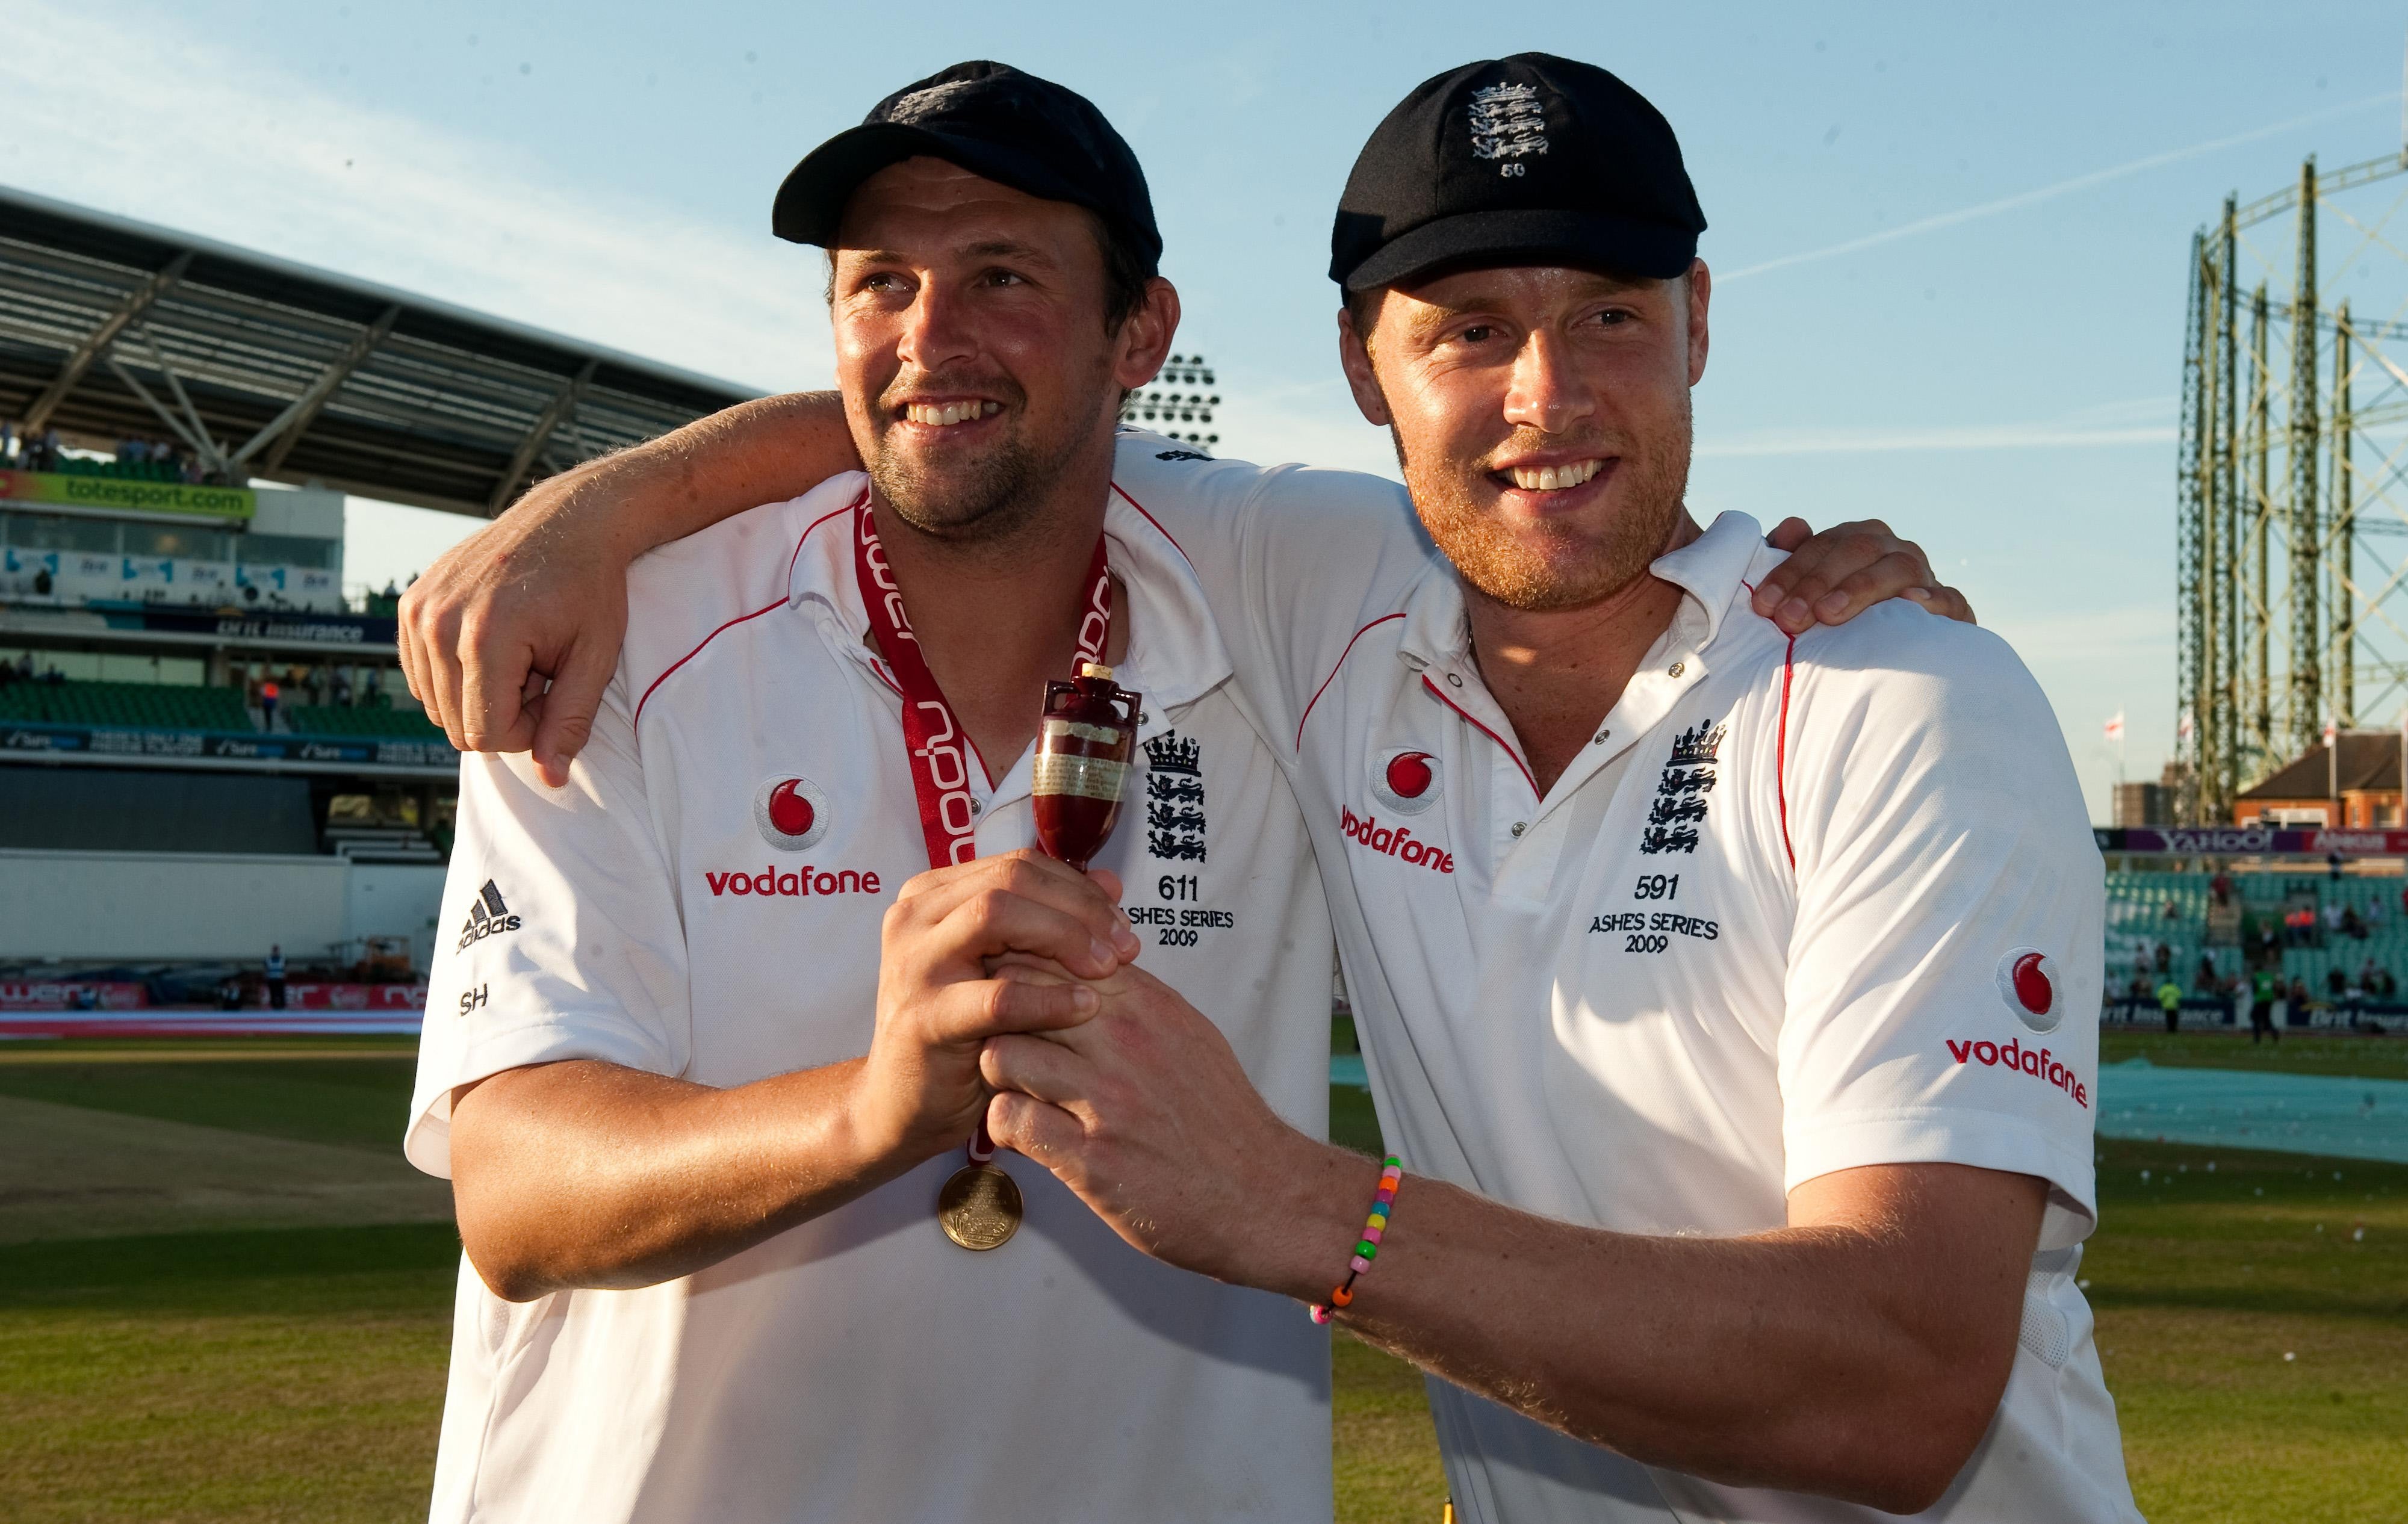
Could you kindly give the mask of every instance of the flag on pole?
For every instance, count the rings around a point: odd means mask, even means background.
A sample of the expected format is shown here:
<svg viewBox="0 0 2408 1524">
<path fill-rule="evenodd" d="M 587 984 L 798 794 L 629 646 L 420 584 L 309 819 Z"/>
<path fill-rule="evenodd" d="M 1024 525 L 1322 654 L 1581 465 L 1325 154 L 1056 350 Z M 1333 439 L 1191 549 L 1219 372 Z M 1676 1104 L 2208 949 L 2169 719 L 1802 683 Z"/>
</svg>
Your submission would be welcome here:
<svg viewBox="0 0 2408 1524">
<path fill-rule="evenodd" d="M 2120 710 L 2105 721 L 2104 730 L 2106 740 L 2119 744 L 2123 741 L 2125 731 L 2125 713 Z"/>
<path fill-rule="evenodd" d="M 2329 748 L 2335 745 L 2338 734 L 2338 725 L 2335 719 L 2329 717 L 2324 721 L 2322 732 L 2323 743 Z"/>
<path fill-rule="evenodd" d="M 2189 742 L 2194 733 L 2193 718 L 2190 710 L 2186 708 L 2180 713 L 2178 719 L 2178 739 L 2185 744 Z"/>
</svg>

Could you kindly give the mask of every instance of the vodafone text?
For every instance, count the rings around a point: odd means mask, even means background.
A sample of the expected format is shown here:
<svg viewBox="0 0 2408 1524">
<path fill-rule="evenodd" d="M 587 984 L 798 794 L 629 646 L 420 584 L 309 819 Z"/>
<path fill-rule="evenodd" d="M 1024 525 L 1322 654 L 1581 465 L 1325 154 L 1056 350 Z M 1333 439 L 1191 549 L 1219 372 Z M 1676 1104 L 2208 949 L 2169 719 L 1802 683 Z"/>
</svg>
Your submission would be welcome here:
<svg viewBox="0 0 2408 1524">
<path fill-rule="evenodd" d="M 739 871 L 706 872 L 703 876 L 714 898 L 724 894 L 792 897 L 881 892 L 879 874 L 851 870 L 815 872 L 807 864 L 797 871 L 780 872 L 773 865 L 755 875 Z"/>
<path fill-rule="evenodd" d="M 1960 1064 L 1976 1061 L 1987 1066 L 2003 1066 L 2057 1087 L 2087 1110 L 2087 1088 L 2065 1065 L 2054 1060 L 2050 1050 L 2028 1048 L 2013 1038 L 2002 1045 L 1986 1040 L 1964 1041 L 1946 1039 L 1945 1044 L 1954 1061 Z"/>
<path fill-rule="evenodd" d="M 1453 874 L 1455 863 L 1451 853 L 1412 838 L 1410 827 L 1379 825 L 1376 816 L 1357 817 L 1350 808 L 1342 808 L 1341 827 L 1349 837 L 1377 852 L 1414 864 L 1427 866 L 1440 873 Z"/>
</svg>

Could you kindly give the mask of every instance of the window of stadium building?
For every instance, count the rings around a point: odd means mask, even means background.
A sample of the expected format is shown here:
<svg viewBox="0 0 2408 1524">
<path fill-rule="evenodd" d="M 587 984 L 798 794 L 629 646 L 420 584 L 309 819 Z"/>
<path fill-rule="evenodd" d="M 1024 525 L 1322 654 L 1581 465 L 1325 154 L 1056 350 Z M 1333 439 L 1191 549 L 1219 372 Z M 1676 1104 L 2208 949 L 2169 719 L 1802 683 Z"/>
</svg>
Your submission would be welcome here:
<svg viewBox="0 0 2408 1524">
<path fill-rule="evenodd" d="M 5 534 L 7 545 L 14 548 L 101 553 L 116 553 L 119 547 L 118 521 L 62 516 L 0 513 L 0 534 Z"/>
<path fill-rule="evenodd" d="M 280 564 L 308 569 L 338 570 L 340 542 L 335 539 L 283 535 L 246 534 L 235 537 L 234 559 L 248 564 Z"/>
<path fill-rule="evenodd" d="M 126 522 L 122 525 L 123 552 L 135 557 L 175 558 L 201 561 L 225 561 L 234 559 L 232 548 L 236 537 L 217 531 L 140 522 Z"/>
</svg>

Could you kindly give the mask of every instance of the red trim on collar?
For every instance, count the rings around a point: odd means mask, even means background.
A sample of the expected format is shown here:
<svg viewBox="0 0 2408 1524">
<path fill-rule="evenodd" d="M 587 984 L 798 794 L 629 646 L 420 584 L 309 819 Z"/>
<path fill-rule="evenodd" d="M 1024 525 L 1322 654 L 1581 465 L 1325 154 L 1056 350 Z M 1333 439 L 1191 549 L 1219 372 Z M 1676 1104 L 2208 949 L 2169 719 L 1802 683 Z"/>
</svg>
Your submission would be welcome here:
<svg viewBox="0 0 2408 1524">
<path fill-rule="evenodd" d="M 798 563 L 803 544 L 813 531 L 832 519 L 852 512 L 858 506 L 868 490 L 865 487 L 862 494 L 842 507 L 823 516 L 807 527 L 798 538 L 789 564 L 787 591 L 773 603 L 732 619 L 710 632 L 695 648 L 666 669 L 649 685 L 639 700 L 630 728 L 638 727 L 645 708 L 651 697 L 668 677 L 696 656 L 721 634 L 738 625 L 771 612 L 786 604 L 792 597 L 791 584 L 795 566 Z"/>
<path fill-rule="evenodd" d="M 1360 628 L 1350 639 L 1331 671 L 1308 703 L 1299 719 L 1295 745 L 1299 752 L 1305 725 L 1313 707 L 1335 677 L 1357 641 L 1371 629 L 1390 620 L 1402 619 L 1406 616 L 1402 610 L 1377 619 Z"/>
<path fill-rule="evenodd" d="M 1501 748 L 1524 774 L 1535 796 L 1542 797 L 1526 765 L 1511 745 L 1449 698 L 1424 673 L 1421 681 L 1429 691 Z"/>
<path fill-rule="evenodd" d="M 1176 538 L 1140 504 L 1115 481 L 1111 484 L 1112 491 L 1143 517 L 1178 550 L 1183 560 L 1188 560 L 1192 569 L 1194 563 Z"/>
</svg>

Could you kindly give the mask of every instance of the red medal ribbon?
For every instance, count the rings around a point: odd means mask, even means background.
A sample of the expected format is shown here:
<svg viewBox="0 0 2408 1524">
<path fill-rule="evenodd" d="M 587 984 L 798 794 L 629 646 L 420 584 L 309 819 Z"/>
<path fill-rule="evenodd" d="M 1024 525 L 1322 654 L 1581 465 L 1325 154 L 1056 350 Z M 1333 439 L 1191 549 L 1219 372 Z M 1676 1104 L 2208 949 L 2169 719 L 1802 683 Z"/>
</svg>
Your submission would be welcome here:
<svg viewBox="0 0 2408 1524">
<path fill-rule="evenodd" d="M 975 814 L 968 767 L 973 748 L 921 654 L 867 503 L 856 510 L 855 556 L 858 587 L 874 638 L 903 692 L 902 723 L 930 867 L 953 866 L 975 859 Z M 1106 540 L 1099 532 L 1089 567 L 1090 592 L 1078 634 L 1076 662 L 1103 662 L 1110 640 L 1111 600 Z"/>
<path fill-rule="evenodd" d="M 874 522 L 874 513 L 866 499 L 857 510 L 854 538 L 857 584 L 873 635 L 903 693 L 902 726 L 930 866 L 940 868 L 972 861 L 976 856 L 974 800 L 969 789 L 968 762 L 974 749 L 922 657 Z M 1100 531 L 1091 559 L 1088 597 L 1077 637 L 1077 662 L 1103 662 L 1110 643 L 1111 600 L 1106 540 Z M 973 1162 L 986 1162 L 996 1151 L 982 1118 L 968 1148 Z"/>
</svg>

